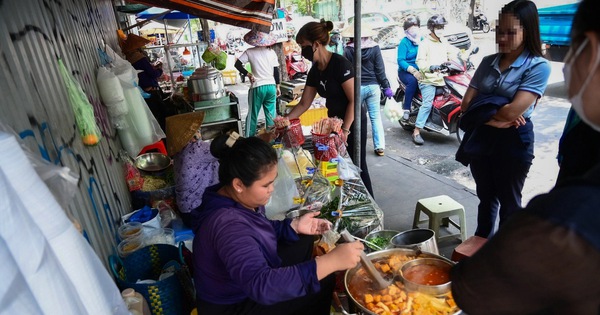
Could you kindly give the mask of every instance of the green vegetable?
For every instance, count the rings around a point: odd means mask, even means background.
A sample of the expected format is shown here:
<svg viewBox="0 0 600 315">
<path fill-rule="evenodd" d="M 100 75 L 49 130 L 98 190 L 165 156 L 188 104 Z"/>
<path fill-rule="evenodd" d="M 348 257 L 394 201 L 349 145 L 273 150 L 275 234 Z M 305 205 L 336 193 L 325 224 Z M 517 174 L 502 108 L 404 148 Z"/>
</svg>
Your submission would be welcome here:
<svg viewBox="0 0 600 315">
<path fill-rule="evenodd" d="M 378 236 L 368 240 L 368 241 L 374 244 L 383 249 L 387 246 L 389 245 L 391 239 L 389 238 Z M 373 249 L 377 249 L 370 246 L 368 247 L 371 247 Z M 366 245 L 371 245 L 369 244 L 368 244 Z"/>
</svg>

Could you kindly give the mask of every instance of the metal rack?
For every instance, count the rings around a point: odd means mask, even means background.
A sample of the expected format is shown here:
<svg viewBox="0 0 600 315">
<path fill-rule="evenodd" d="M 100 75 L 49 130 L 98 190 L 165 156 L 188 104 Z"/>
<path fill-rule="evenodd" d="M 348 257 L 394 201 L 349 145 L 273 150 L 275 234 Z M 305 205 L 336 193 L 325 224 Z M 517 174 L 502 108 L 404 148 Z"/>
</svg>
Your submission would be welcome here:
<svg viewBox="0 0 600 315">
<path fill-rule="evenodd" d="M 203 140 L 208 140 L 212 139 L 218 135 L 234 129 L 238 134 L 242 134 L 241 112 L 238 99 L 234 94 L 230 93 L 226 96 L 230 99 L 221 100 L 221 99 L 194 102 L 194 111 L 205 111 L 205 119 L 201 127 L 201 132 Z"/>
<path fill-rule="evenodd" d="M 199 42 L 195 43 L 169 44 L 158 46 L 149 46 L 145 47 L 146 50 L 151 51 L 157 49 L 164 50 L 164 55 L 166 59 L 166 63 L 169 74 L 172 88 L 177 86 L 176 79 L 174 75 L 174 71 L 176 64 L 173 64 L 172 56 L 170 51 L 174 48 L 188 47 L 192 47 L 191 51 L 196 68 L 204 66 L 206 64 L 201 57 L 204 52 L 209 45 L 205 42 Z M 181 68 L 181 72 L 183 72 Z"/>
</svg>

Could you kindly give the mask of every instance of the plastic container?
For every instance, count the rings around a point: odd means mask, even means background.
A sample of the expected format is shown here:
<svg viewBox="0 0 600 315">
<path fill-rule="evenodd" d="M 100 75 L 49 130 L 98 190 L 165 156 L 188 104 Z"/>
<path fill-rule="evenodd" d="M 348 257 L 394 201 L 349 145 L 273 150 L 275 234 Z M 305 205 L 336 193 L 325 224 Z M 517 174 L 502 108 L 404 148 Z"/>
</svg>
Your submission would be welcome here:
<svg viewBox="0 0 600 315">
<path fill-rule="evenodd" d="M 125 239 L 118 244 L 117 250 L 120 257 L 125 257 L 137 250 L 141 249 L 144 245 L 143 239 L 140 237 L 136 238 Z"/>
<path fill-rule="evenodd" d="M 142 224 L 138 222 L 131 222 L 123 224 L 119 227 L 118 232 L 120 239 L 122 240 L 134 238 L 138 238 L 142 236 Z"/>
<path fill-rule="evenodd" d="M 150 309 L 147 302 L 142 295 L 131 288 L 126 288 L 128 289 L 123 290 L 121 294 L 128 308 L 132 315 L 151 315 Z"/>
<path fill-rule="evenodd" d="M 285 129 L 280 127 L 279 131 L 283 132 L 282 142 L 285 148 L 292 148 L 301 146 L 305 141 L 300 120 L 301 119 L 295 118 L 290 120 L 290 125 Z"/>
<path fill-rule="evenodd" d="M 160 244 L 175 245 L 175 241 L 174 230 L 169 228 L 161 228 L 145 227 L 143 231 L 143 239 L 144 245 Z"/>
</svg>

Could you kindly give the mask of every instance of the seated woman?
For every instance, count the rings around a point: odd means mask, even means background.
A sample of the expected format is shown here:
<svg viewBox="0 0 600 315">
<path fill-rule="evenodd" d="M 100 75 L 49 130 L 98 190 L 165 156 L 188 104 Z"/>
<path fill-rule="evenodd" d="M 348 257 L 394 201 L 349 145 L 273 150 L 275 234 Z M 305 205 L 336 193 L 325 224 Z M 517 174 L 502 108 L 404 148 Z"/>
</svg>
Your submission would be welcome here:
<svg viewBox="0 0 600 315">
<path fill-rule="evenodd" d="M 200 130 L 201 125 L 205 115 L 205 112 L 193 112 L 189 113 L 171 116 L 166 118 L 167 150 L 168 154 L 173 158 L 173 163 L 175 184 L 176 202 L 184 224 L 191 227 L 191 212 L 201 204 L 202 200 L 202 196 L 206 188 L 218 183 L 218 161 L 210 152 L 210 143 L 202 141 Z"/>
<path fill-rule="evenodd" d="M 192 223 L 195 234 L 193 249 L 194 257 L 194 276 L 198 305 L 198 314 L 329 314 L 333 285 L 322 280 L 334 272 L 354 267 L 358 262 L 364 246 L 358 242 L 341 244 L 327 254 L 314 259 L 306 257 L 305 261 L 299 262 L 278 252 L 278 247 L 299 245 L 298 251 L 311 252 L 300 240 L 299 235 L 319 235 L 330 229 L 330 222 L 315 218 L 318 211 L 292 220 L 272 221 L 265 217 L 265 206 L 273 192 L 273 184 L 277 174 L 277 154 L 270 145 L 255 137 L 243 138 L 233 133 L 215 138 L 211 145 L 211 153 L 219 159 L 219 184 L 208 188 L 204 194 L 202 205 L 192 212 Z"/>
</svg>

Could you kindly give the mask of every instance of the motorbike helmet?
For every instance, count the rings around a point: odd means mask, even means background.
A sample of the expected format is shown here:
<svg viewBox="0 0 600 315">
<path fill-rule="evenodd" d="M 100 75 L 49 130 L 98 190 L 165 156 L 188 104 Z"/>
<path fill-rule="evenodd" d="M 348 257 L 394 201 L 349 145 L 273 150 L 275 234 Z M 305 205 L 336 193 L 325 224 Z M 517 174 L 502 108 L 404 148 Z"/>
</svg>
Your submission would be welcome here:
<svg viewBox="0 0 600 315">
<path fill-rule="evenodd" d="M 437 15 L 434 15 L 430 18 L 429 19 L 427 23 L 427 27 L 430 31 L 434 31 L 437 28 L 441 28 L 447 24 L 447 22 L 445 18 L 441 15 L 435 14 Z"/>
<path fill-rule="evenodd" d="M 405 20 L 403 24 L 403 29 L 406 30 L 413 26 L 421 27 L 420 26 L 420 20 L 418 17 L 414 16 L 408 16 Z"/>
</svg>

